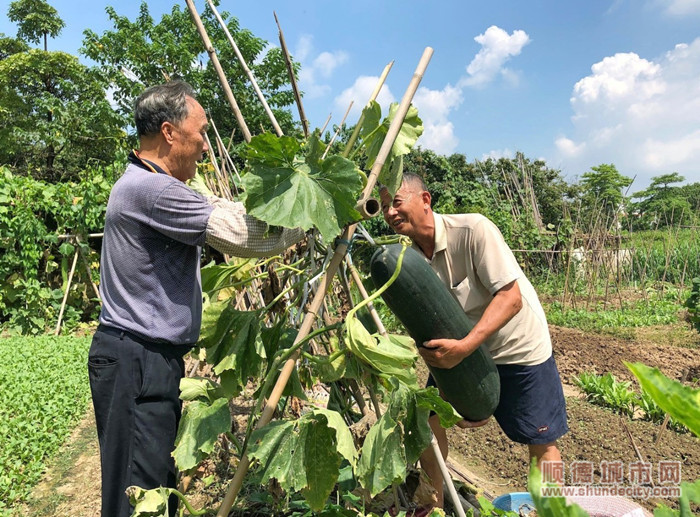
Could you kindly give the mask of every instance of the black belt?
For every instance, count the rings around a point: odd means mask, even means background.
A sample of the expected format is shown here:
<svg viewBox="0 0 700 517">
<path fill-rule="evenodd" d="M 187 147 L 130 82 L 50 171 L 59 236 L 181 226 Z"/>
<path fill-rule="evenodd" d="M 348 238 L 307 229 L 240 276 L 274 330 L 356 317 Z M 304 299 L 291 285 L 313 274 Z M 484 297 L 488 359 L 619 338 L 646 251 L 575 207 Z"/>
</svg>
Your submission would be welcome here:
<svg viewBox="0 0 700 517">
<path fill-rule="evenodd" d="M 109 326 L 103 324 L 99 324 L 96 331 L 122 339 L 126 337 L 132 341 L 143 345 L 147 347 L 151 347 L 172 354 L 183 355 L 193 348 L 195 344 L 176 344 L 166 341 L 156 341 L 125 330 Z"/>
</svg>

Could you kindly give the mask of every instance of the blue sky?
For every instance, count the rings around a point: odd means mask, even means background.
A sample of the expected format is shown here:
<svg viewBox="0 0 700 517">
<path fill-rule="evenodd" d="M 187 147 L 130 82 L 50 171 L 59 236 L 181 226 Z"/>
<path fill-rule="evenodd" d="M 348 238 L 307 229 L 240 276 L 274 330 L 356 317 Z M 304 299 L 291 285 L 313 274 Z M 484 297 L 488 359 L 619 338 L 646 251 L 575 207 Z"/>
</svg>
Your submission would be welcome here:
<svg viewBox="0 0 700 517">
<path fill-rule="evenodd" d="M 621 173 L 635 178 L 630 193 L 646 188 L 652 176 L 677 171 L 689 182 L 700 181 L 700 0 L 611 0 L 567 1 L 558 0 L 473 2 L 464 0 L 323 2 L 310 0 L 237 2 L 222 0 L 219 9 L 228 11 L 256 35 L 277 46 L 276 12 L 284 30 L 287 44 L 303 68 L 299 83 L 305 94 L 304 105 L 312 126 L 321 127 L 331 112 L 333 123 L 339 123 L 351 99 L 355 104 L 348 121 L 355 121 L 386 63 L 395 61 L 379 102 L 385 105 L 402 97 L 425 47 L 432 47 L 435 52 L 414 101 L 426 128 L 418 144 L 444 154 L 463 152 L 470 160 L 512 155 L 521 150 L 528 158 L 544 158 L 550 167 L 560 168 L 567 181 L 573 181 L 592 166 L 613 162 Z M 111 28 L 104 7 L 112 4 L 119 14 L 135 18 L 140 2 L 136 0 L 49 0 L 68 24 L 59 38 L 50 43 L 50 48 L 77 53 L 85 27 L 100 32 Z M 16 29 L 4 16 L 10 0 L 1 0 L 0 31 L 14 36 Z M 150 1 L 149 8 L 156 19 L 175 4 L 170 1 Z M 200 12 L 206 0 L 195 0 Z"/>
</svg>

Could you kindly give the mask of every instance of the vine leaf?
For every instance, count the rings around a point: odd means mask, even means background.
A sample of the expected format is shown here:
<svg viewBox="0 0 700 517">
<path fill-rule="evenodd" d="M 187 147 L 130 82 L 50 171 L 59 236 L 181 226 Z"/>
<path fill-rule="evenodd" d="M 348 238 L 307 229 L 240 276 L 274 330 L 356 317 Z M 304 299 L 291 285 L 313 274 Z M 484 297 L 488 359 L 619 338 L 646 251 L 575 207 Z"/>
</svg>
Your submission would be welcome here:
<svg viewBox="0 0 700 517">
<path fill-rule="evenodd" d="M 402 156 L 409 153 L 422 133 L 424 129 L 416 107 L 410 106 L 407 112 L 406 116 L 388 157 L 379 175 L 379 182 L 387 186 L 392 196 L 401 185 L 403 164 Z M 382 122 L 381 117 L 381 107 L 376 101 L 372 101 L 364 110 L 364 121 L 360 133 L 365 146 L 367 157 L 367 169 L 371 168 L 374 164 L 386 136 L 390 125 L 396 115 L 399 105 L 395 103 L 391 104 L 388 115 Z"/>
<path fill-rule="evenodd" d="M 180 382 L 180 400 L 187 401 L 199 400 L 211 403 L 215 400 L 223 395 L 221 388 L 218 384 L 210 379 L 201 377 L 183 377 Z"/>
<path fill-rule="evenodd" d="M 255 311 L 237 311 L 231 304 L 229 299 L 225 301 L 211 303 L 204 309 L 200 338 L 198 345 L 207 349 L 207 363 L 214 365 L 214 372 L 218 375 L 225 375 L 227 392 L 232 396 L 238 395 L 246 383 L 249 376 L 256 376 L 260 371 L 263 360 L 266 356 L 265 349 L 259 336 L 260 313 Z"/>
<path fill-rule="evenodd" d="M 378 334 L 370 334 L 358 318 L 353 314 L 349 314 L 345 321 L 344 332 L 346 337 L 345 342 L 352 353 L 364 363 L 369 366 L 374 373 L 381 374 L 389 378 L 393 377 L 412 387 L 418 387 L 414 366 L 417 356 L 413 346 L 408 344 L 413 342 L 410 338 L 392 335 L 385 337 Z"/>
<path fill-rule="evenodd" d="M 462 418 L 453 411 L 451 406 L 440 398 L 438 390 L 433 387 L 417 390 L 405 385 L 395 378 L 390 378 L 388 383 L 391 394 L 389 405 L 383 416 L 370 430 L 363 445 L 356 475 L 364 488 L 370 491 L 372 497 L 394 483 L 404 480 L 406 473 L 405 465 L 415 463 L 430 443 L 432 434 L 428 424 L 429 410 L 435 410 L 441 418 L 441 423 L 451 426 Z"/>
<path fill-rule="evenodd" d="M 266 133 L 254 137 L 248 146 L 246 173 L 243 178 L 243 184 L 246 191 L 245 205 L 249 214 L 269 224 L 291 228 L 300 227 L 305 230 L 316 227 L 327 242 L 331 242 L 341 231 L 342 227 L 361 218 L 355 207 L 362 185 L 362 178 L 359 170 L 353 162 L 335 154 L 322 160 L 321 143 L 316 135 L 309 137 L 306 156 L 300 156 L 302 145 L 295 138 Z"/>
<path fill-rule="evenodd" d="M 402 431 L 400 426 L 392 417 L 387 411 L 369 431 L 363 444 L 356 474 L 362 486 L 369 491 L 372 497 L 379 493 L 392 484 L 402 481 L 406 475 L 406 457 L 404 448 L 402 444 Z"/>
<path fill-rule="evenodd" d="M 168 500 L 173 490 L 168 488 L 162 487 L 149 490 L 145 490 L 136 486 L 131 486 L 126 489 L 131 505 L 135 507 L 131 517 L 164 517 L 168 515 Z"/>
<path fill-rule="evenodd" d="M 354 463 L 357 453 L 354 446 L 350 432 L 339 414 L 329 410 L 319 409 L 309 412 L 296 421 L 277 421 L 253 432 L 251 436 L 249 451 L 250 457 L 260 463 L 262 482 L 266 483 L 271 479 L 276 479 L 282 488 L 288 491 L 301 491 L 312 509 L 321 510 L 337 481 L 342 457 Z"/>
<path fill-rule="evenodd" d="M 231 415 L 228 404 L 228 398 L 218 398 L 211 404 L 196 400 L 186 406 L 179 427 L 175 443 L 176 447 L 172 454 L 179 469 L 188 470 L 196 466 L 212 452 L 219 435 L 231 430 Z"/>
<path fill-rule="evenodd" d="M 255 267 L 256 263 L 256 259 L 242 259 L 231 256 L 230 263 L 217 265 L 211 263 L 201 269 L 201 280 L 203 293 L 213 293 L 229 286 L 236 281 L 241 281 L 247 277 L 250 277 L 250 273 Z"/>
</svg>

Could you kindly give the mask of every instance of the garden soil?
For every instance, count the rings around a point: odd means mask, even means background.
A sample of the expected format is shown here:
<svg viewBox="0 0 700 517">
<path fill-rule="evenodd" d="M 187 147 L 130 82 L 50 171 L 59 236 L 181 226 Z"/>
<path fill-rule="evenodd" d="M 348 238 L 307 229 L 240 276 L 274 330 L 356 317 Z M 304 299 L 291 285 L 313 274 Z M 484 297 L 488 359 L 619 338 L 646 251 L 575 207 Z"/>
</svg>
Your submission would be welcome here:
<svg viewBox="0 0 700 517">
<path fill-rule="evenodd" d="M 573 462 L 592 462 L 594 469 L 594 479 L 599 479 L 601 461 L 621 461 L 626 466 L 639 460 L 638 451 L 643 461 L 652 463 L 657 468 L 659 461 L 680 461 L 682 479 L 688 481 L 700 479 L 700 439 L 668 430 L 662 430 L 660 425 L 638 420 L 623 419 L 610 411 L 589 404 L 582 399 L 573 385 L 572 377 L 584 371 L 594 371 L 600 374 L 611 372 L 620 380 L 633 380 L 623 361 L 639 361 L 658 368 L 673 378 L 679 378 L 687 371 L 689 379 L 700 378 L 700 342 L 687 343 L 691 348 L 677 347 L 643 338 L 624 340 L 610 336 L 551 326 L 554 351 L 566 393 L 570 432 L 559 441 L 566 470 Z M 59 459 L 47 472 L 28 505 L 23 508 L 20 514 L 27 517 L 52 516 L 93 517 L 99 513 L 99 456 L 93 419 L 91 410 L 58 455 Z M 508 440 L 495 422 L 491 421 L 481 428 L 464 430 L 455 428 L 448 431 L 451 463 L 488 496 L 524 490 L 527 482 L 528 460 L 526 447 Z M 240 404 L 235 419 L 241 427 L 245 425 L 245 416 L 240 412 L 249 404 Z M 671 505 L 671 501 L 637 500 L 648 509 L 653 509 L 658 501 Z M 200 493 L 194 496 L 196 505 L 206 504 L 207 497 Z M 420 368 L 419 375 L 426 376 L 426 368 Z M 665 335 L 662 329 L 654 335 Z"/>
</svg>

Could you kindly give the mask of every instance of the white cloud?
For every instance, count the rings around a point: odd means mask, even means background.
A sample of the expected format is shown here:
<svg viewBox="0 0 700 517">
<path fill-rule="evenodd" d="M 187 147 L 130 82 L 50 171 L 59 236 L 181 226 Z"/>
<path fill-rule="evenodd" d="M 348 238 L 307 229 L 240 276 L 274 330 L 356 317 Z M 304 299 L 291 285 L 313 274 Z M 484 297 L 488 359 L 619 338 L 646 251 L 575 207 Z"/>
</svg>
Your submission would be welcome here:
<svg viewBox="0 0 700 517">
<path fill-rule="evenodd" d="M 585 147 L 585 143 L 577 144 L 572 140 L 568 138 L 564 137 L 560 137 L 555 140 L 555 144 L 558 150 L 566 157 L 570 157 L 580 155 Z"/>
<path fill-rule="evenodd" d="M 331 87 L 321 81 L 326 80 L 331 78 L 335 69 L 344 63 L 348 60 L 348 56 L 347 52 L 340 50 L 332 52 L 324 51 L 314 57 L 313 37 L 309 35 L 304 35 L 300 37 L 294 56 L 301 64 L 301 68 L 298 79 L 300 89 L 305 93 L 305 98 L 312 99 L 322 97 L 326 95 L 331 91 Z"/>
<path fill-rule="evenodd" d="M 347 109 L 351 102 L 354 102 L 349 115 L 349 120 L 357 119 L 374 91 L 379 80 L 379 76 L 361 76 L 357 78 L 352 86 L 346 89 L 334 99 L 334 105 L 336 110 L 343 115 Z M 382 113 L 386 113 L 389 105 L 395 100 L 394 96 L 387 85 L 384 84 L 376 99 L 382 108 Z"/>
<path fill-rule="evenodd" d="M 700 46 L 700 37 L 689 44 L 679 44 L 663 55 L 653 60 L 644 59 L 633 53 L 617 54 L 606 58 L 591 67 L 591 74 L 575 83 L 571 100 L 573 129 L 572 134 L 558 137 L 554 143 L 565 172 L 578 175 L 601 163 L 614 163 L 621 173 L 631 177 L 637 175 L 635 184 L 644 186 L 651 177 L 675 171 L 685 175 L 692 181 L 691 174 L 697 175 L 697 164 L 700 160 Z"/>
<path fill-rule="evenodd" d="M 462 103 L 462 90 L 448 84 L 443 90 L 433 90 L 423 87 L 419 88 L 412 102 L 418 110 L 424 126 L 424 131 L 418 141 L 419 145 L 432 150 L 440 154 L 451 154 L 455 152 L 459 141 L 454 132 L 454 124 L 448 120 L 449 113 Z"/>
<path fill-rule="evenodd" d="M 482 87 L 490 82 L 500 74 L 511 82 L 516 76 L 514 72 L 505 67 L 505 63 L 512 57 L 520 54 L 524 46 L 530 41 L 528 36 L 523 30 L 516 30 L 510 35 L 504 30 L 494 25 L 490 27 L 482 34 L 474 38 L 477 43 L 481 44 L 482 48 L 467 67 L 467 76 L 460 82 L 464 86 Z"/>
<path fill-rule="evenodd" d="M 485 161 L 489 159 L 496 160 L 503 158 L 511 159 L 515 157 L 515 153 L 506 147 L 505 149 L 499 150 L 492 150 L 488 153 L 482 155 L 481 160 Z"/>
<path fill-rule="evenodd" d="M 653 0 L 653 3 L 660 7 L 665 13 L 671 16 L 679 16 L 696 15 L 700 14 L 700 0 Z"/>
<path fill-rule="evenodd" d="M 512 57 L 521 53 L 522 49 L 529 41 L 528 35 L 522 30 L 516 30 L 511 34 L 496 26 L 491 26 L 483 33 L 474 38 L 482 47 L 466 69 L 467 74 L 458 81 L 456 86 L 448 84 L 442 89 L 433 90 L 423 87 L 418 89 L 412 103 L 417 107 L 424 126 L 424 131 L 418 141 L 419 145 L 441 154 L 450 154 L 455 152 L 459 143 L 453 123 L 449 120 L 450 116 L 462 103 L 464 88 L 484 86 L 498 77 L 515 86 L 519 80 L 518 73 L 505 67 L 505 63 Z M 349 116 L 357 118 L 377 83 L 378 77 L 361 76 L 348 88 L 334 99 L 334 109 L 343 114 L 351 101 L 355 101 Z M 386 85 L 377 99 L 385 115 L 388 105 L 395 99 Z M 514 155 L 509 150 L 505 150 L 510 156 Z"/>
</svg>

